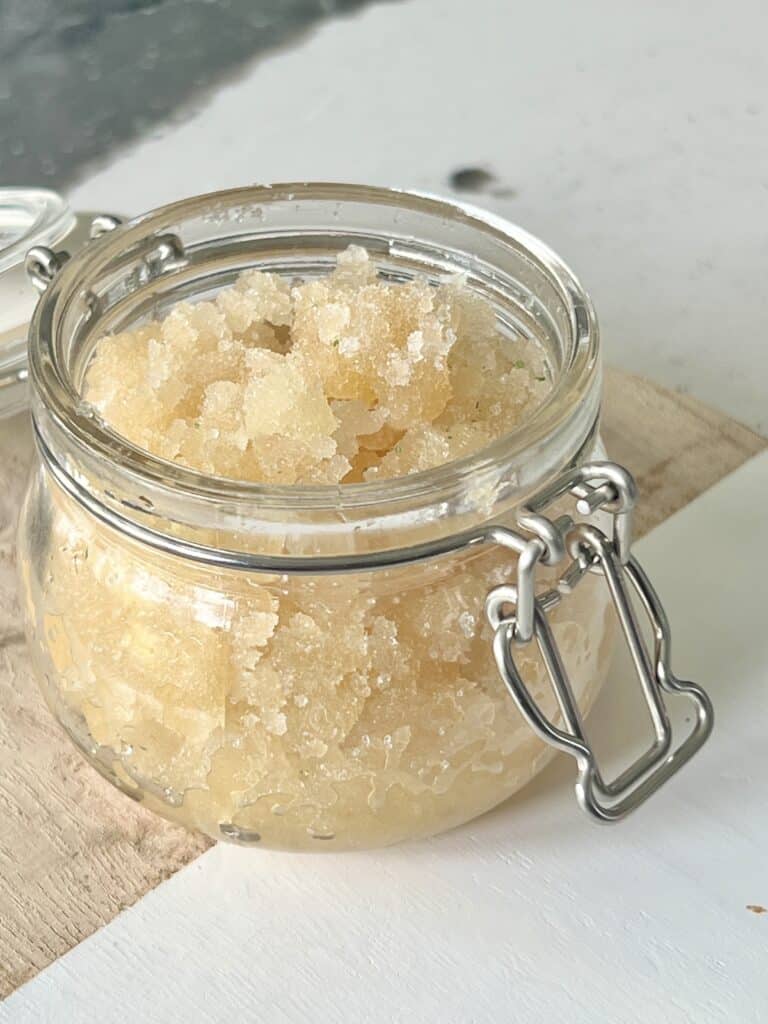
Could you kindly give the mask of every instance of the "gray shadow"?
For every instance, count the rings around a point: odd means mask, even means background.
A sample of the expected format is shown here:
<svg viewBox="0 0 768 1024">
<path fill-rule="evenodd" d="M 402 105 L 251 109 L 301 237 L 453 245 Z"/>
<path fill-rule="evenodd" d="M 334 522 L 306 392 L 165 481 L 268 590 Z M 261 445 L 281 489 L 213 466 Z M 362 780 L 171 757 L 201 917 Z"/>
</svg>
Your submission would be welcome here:
<svg viewBox="0 0 768 1024">
<path fill-rule="evenodd" d="M 369 0 L 179 0 L 0 0 L 0 184 L 41 186 L 62 189 L 81 177 L 89 166 L 103 162 L 113 150 L 189 113 L 215 86 L 258 57 L 299 40 L 321 22 L 370 5 Z"/>
</svg>

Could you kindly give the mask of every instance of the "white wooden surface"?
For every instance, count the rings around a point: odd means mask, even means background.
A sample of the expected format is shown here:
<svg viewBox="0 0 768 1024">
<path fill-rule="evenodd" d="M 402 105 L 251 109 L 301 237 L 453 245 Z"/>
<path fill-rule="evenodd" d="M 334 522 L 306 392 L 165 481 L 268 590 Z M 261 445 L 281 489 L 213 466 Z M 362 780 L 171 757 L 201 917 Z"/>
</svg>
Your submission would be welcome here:
<svg viewBox="0 0 768 1024">
<path fill-rule="evenodd" d="M 658 584 L 675 627 L 675 668 L 705 682 L 717 706 L 717 731 L 701 755 L 633 818 L 611 830 L 592 826 L 577 812 L 571 791 L 572 763 L 563 756 L 519 798 L 473 824 L 434 840 L 362 855 L 288 855 L 218 846 L 44 971 L 0 1006 L 0 1021 L 24 1024 L 225 1021 L 305 1022 L 487 1024 L 494 1022 L 594 1024 L 762 1024 L 768 1016 L 768 916 L 747 908 L 768 903 L 766 793 L 768 697 L 766 684 L 768 579 L 764 570 L 768 533 L 764 504 L 768 486 L 768 453 L 755 458 L 641 541 L 639 554 Z M 619 749 L 638 726 L 617 688 L 603 694 L 593 715 L 594 729 L 613 730 L 612 747 Z"/>
<path fill-rule="evenodd" d="M 351 18 L 331 20 L 290 49 L 269 56 L 219 91 L 199 113 L 122 154 L 71 193 L 78 207 L 137 212 L 184 195 L 256 181 L 334 179 L 447 191 L 450 172 L 465 165 L 486 165 L 515 196 L 471 196 L 540 235 L 572 263 L 593 295 L 602 323 L 608 362 L 689 392 L 759 430 L 768 430 L 768 407 L 760 377 L 766 373 L 764 279 L 768 248 L 768 63 L 765 57 L 768 11 L 764 0 L 648 0 L 640 3 L 588 0 L 406 0 L 372 5 Z"/>
</svg>

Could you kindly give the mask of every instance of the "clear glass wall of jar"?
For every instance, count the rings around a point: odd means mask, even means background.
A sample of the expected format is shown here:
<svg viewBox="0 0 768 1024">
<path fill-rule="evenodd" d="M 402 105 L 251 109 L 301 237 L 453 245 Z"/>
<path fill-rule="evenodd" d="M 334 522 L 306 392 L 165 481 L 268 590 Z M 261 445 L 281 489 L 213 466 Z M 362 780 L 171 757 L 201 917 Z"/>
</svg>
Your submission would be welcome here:
<svg viewBox="0 0 768 1024">
<path fill-rule="evenodd" d="M 323 184 L 251 188 L 182 201 L 102 235 L 61 269 L 42 296 L 30 332 L 33 413 L 41 456 L 20 517 L 20 561 L 31 651 L 48 704 L 88 759 L 120 788 L 164 816 L 221 838 L 293 849 L 360 848 L 435 833 L 467 820 L 514 794 L 548 761 L 551 751 L 525 724 L 498 674 L 483 605 L 491 587 L 514 579 L 517 555 L 495 544 L 466 545 L 460 540 L 485 523 L 514 523 L 517 511 L 545 483 L 597 453 L 600 380 L 597 326 L 590 302 L 571 272 L 545 247 L 512 225 L 470 208 L 392 190 Z M 80 397 L 85 369 L 98 337 L 162 313 L 180 299 L 207 297 L 250 266 L 305 278 L 328 271 L 338 252 L 353 242 L 366 246 L 383 275 L 395 280 L 465 271 L 469 285 L 492 302 L 504 332 L 533 337 L 545 352 L 553 387 L 547 400 L 519 429 L 474 456 L 402 479 L 344 486 L 270 487 L 211 478 L 153 457 L 110 431 Z M 606 672 L 611 644 L 607 591 L 593 575 L 551 614 L 579 706 L 589 707 Z M 542 707 L 557 721 L 557 706 L 539 658 L 528 648 L 520 658 L 521 673 Z"/>
</svg>

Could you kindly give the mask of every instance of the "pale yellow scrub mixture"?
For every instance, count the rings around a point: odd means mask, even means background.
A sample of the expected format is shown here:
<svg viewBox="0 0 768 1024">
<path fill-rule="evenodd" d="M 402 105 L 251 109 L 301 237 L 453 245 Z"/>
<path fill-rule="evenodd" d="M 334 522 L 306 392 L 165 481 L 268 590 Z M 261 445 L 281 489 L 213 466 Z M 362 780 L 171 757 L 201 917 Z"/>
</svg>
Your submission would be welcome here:
<svg viewBox="0 0 768 1024">
<path fill-rule="evenodd" d="M 102 341 L 87 377 L 87 397 L 113 428 L 152 453 L 213 475 L 277 484 L 354 482 L 399 476 L 433 467 L 479 449 L 513 428 L 539 404 L 549 389 L 538 350 L 531 343 L 504 341 L 497 332 L 494 313 L 488 303 L 470 293 L 459 276 L 436 289 L 423 280 L 390 285 L 377 278 L 374 264 L 361 247 L 351 247 L 339 256 L 337 269 L 326 278 L 297 284 L 274 274 L 248 271 L 213 301 L 177 305 L 164 321 Z"/>
<path fill-rule="evenodd" d="M 129 790 L 160 812 L 218 836 L 289 847 L 356 847 L 430 833 L 468 819 L 517 790 L 546 759 L 546 752 L 519 717 L 497 674 L 482 606 L 487 591 L 514 575 L 514 556 L 494 548 L 395 571 L 304 579 L 215 571 L 144 551 L 108 530 L 56 491 L 52 496 L 51 551 L 42 642 L 49 650 L 57 678 L 54 701 L 71 730 L 100 748 L 92 753 Z M 215 476 L 278 484 L 357 482 L 390 478 L 430 468 L 477 450 L 515 427 L 542 401 L 550 387 L 536 346 L 499 335 L 493 310 L 457 277 L 435 287 L 421 280 L 405 284 L 382 281 L 364 250 L 350 246 L 328 277 L 304 282 L 248 271 L 211 301 L 178 304 L 164 319 L 100 341 L 88 371 L 85 397 L 114 429 L 155 454 Z M 557 611 L 555 631 L 573 673 L 576 693 L 589 701 L 605 665 L 605 605 L 589 580 Z M 540 696 L 547 686 L 531 644 L 519 653 L 524 673 Z"/>
</svg>

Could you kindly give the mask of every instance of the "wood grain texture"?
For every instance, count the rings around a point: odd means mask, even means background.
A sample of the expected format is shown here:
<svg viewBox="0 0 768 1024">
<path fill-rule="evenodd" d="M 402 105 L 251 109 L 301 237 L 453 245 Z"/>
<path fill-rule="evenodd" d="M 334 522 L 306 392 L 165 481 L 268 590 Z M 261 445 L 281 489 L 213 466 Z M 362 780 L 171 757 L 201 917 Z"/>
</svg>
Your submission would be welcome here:
<svg viewBox="0 0 768 1024">
<path fill-rule="evenodd" d="M 0 502 L 0 858 L 0 997 L 9 993 L 203 851 L 209 841 L 165 823 L 112 789 L 74 750 L 46 711 L 33 679 L 24 647 L 19 608 L 15 597 L 14 522 L 32 451 L 28 425 L 22 417 L 0 426 L 0 464 L 4 486 Z M 634 469 L 643 497 L 638 526 L 640 533 L 648 530 L 766 446 L 767 441 L 711 409 L 635 377 L 611 371 L 607 379 L 604 436 L 612 457 Z"/>
<path fill-rule="evenodd" d="M 716 410 L 688 396 L 670 391 L 641 377 L 610 369 L 606 372 L 602 435 L 610 457 L 631 470 L 639 484 L 640 500 L 635 520 L 635 534 L 642 536 L 738 467 L 747 459 L 768 447 L 768 440 Z"/>
<path fill-rule="evenodd" d="M 32 455 L 31 433 L 25 416 L 0 424 L 0 464 L 4 489 L 0 498 L 0 999 L 9 993 L 208 847 L 209 840 L 168 824 L 118 793 L 83 760 L 47 711 L 31 672 L 16 594 L 15 567 L 15 522 Z"/>
</svg>

